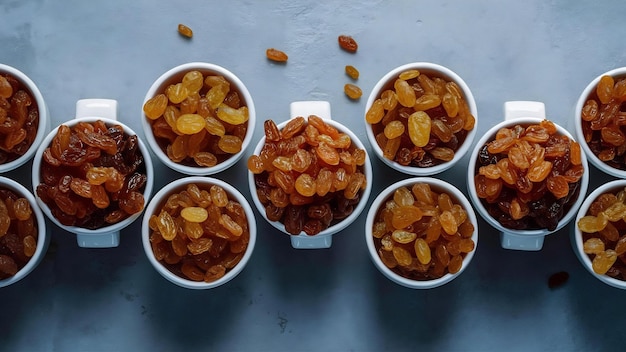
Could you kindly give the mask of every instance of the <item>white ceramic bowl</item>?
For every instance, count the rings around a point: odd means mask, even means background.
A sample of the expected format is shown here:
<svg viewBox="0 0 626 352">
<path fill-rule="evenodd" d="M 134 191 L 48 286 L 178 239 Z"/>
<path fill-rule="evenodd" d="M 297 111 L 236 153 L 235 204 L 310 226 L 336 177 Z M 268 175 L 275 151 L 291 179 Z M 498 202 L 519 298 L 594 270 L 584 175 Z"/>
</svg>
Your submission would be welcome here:
<svg viewBox="0 0 626 352">
<path fill-rule="evenodd" d="M 404 287 L 415 289 L 429 289 L 441 286 L 457 278 L 469 265 L 473 258 L 478 246 L 478 224 L 476 216 L 470 203 L 463 193 L 454 186 L 442 180 L 429 177 L 414 177 L 399 181 L 389 186 L 380 193 L 373 201 L 367 214 L 365 226 L 365 239 L 370 257 L 377 269 L 386 277 L 390 280 Z M 468 253 L 464 259 L 461 269 L 456 273 L 452 274 L 448 273 L 439 278 L 430 280 L 415 280 L 404 277 L 390 269 L 383 263 L 378 254 L 376 246 L 374 242 L 373 229 L 374 224 L 378 211 L 399 187 L 411 186 L 417 183 L 428 183 L 433 191 L 444 192 L 450 195 L 455 204 L 459 204 L 464 208 L 471 222 L 474 226 L 474 231 L 471 237 L 475 244 L 475 249 Z"/>
<path fill-rule="evenodd" d="M 47 132 L 50 128 L 50 121 L 48 108 L 42 95 L 35 83 L 30 78 L 20 71 L 8 65 L 0 64 L 0 74 L 4 74 L 7 73 L 16 78 L 26 89 L 37 105 L 39 112 L 39 121 L 37 133 L 33 142 L 29 149 L 21 157 L 6 163 L 0 165 L 0 173 L 4 173 L 15 169 L 21 166 L 33 158 L 38 147 L 42 142 Z"/>
<path fill-rule="evenodd" d="M 34 254 L 25 266 L 18 271 L 14 276 L 0 280 L 0 288 L 8 286 L 17 282 L 23 279 L 34 270 L 44 257 L 50 242 L 50 237 L 43 213 L 38 206 L 34 196 L 22 185 L 13 180 L 0 176 L 0 188 L 8 189 L 12 191 L 18 196 L 26 198 L 30 204 L 36 224 L 38 237 L 36 250 Z"/>
<path fill-rule="evenodd" d="M 479 139 L 472 153 L 469 161 L 467 179 L 469 196 L 476 210 L 489 224 L 500 232 L 502 247 L 508 249 L 532 251 L 541 250 L 545 236 L 558 231 L 568 224 L 575 216 L 578 209 L 582 203 L 588 187 L 589 171 L 586 157 L 584 153 L 581 153 L 582 165 L 585 171 L 580 181 L 579 193 L 575 201 L 570 208 L 559 221 L 555 230 L 551 231 L 547 229 L 525 230 L 514 230 L 505 227 L 490 215 L 477 194 L 474 179 L 476 172 L 477 159 L 480 149 L 487 143 L 494 139 L 497 131 L 501 128 L 506 127 L 512 127 L 518 124 L 523 126 L 538 123 L 544 118 L 532 117 L 518 117 L 513 114 L 510 118 L 494 126 Z M 574 139 L 569 132 L 557 124 L 555 124 L 559 133 L 568 137 Z"/>
<path fill-rule="evenodd" d="M 259 199 L 256 190 L 253 172 L 248 171 L 248 180 L 250 192 L 254 203 L 257 209 L 264 219 L 274 227 L 284 233 L 290 236 L 292 247 L 298 249 L 310 249 L 329 248 L 332 244 L 332 236 L 346 228 L 356 220 L 365 207 L 371 191 L 373 179 L 372 166 L 366 151 L 366 161 L 362 169 L 367 181 L 366 187 L 363 191 L 359 203 L 355 206 L 353 211 L 349 216 L 344 219 L 313 236 L 310 236 L 303 232 L 298 235 L 292 235 L 287 232 L 283 223 L 276 221 L 271 221 L 267 218 L 264 206 Z M 357 148 L 366 150 L 364 146 L 355 134 L 346 127 L 340 123 L 330 119 L 330 106 L 328 102 L 322 101 L 303 101 L 291 103 L 291 119 L 300 116 L 307 117 L 310 115 L 315 115 L 324 119 L 328 124 L 349 135 L 353 144 Z M 255 147 L 253 154 L 259 155 L 265 143 L 265 137 L 264 135 Z M 288 121 L 284 121 L 277 126 L 280 130 L 286 125 Z"/>
<path fill-rule="evenodd" d="M 584 267 L 596 278 L 602 282 L 616 288 L 626 289 L 626 282 L 609 276 L 595 273 L 592 267 L 592 261 L 583 249 L 583 238 L 582 233 L 577 224 L 579 220 L 587 214 L 592 203 L 601 195 L 605 193 L 616 193 L 623 190 L 626 186 L 626 180 L 621 179 L 619 180 L 615 180 L 602 185 L 589 194 L 580 207 L 576 216 L 574 225 L 571 232 L 571 242 L 576 255 Z"/>
<path fill-rule="evenodd" d="M 90 229 L 74 226 L 67 226 L 62 224 L 53 216 L 49 207 L 36 195 L 37 203 L 44 213 L 54 224 L 67 231 L 76 235 L 79 247 L 96 248 L 102 248 L 115 247 L 119 245 L 120 231 L 136 220 L 142 212 L 136 213 L 117 223 L 96 229 Z M 127 135 L 136 135 L 131 128 L 116 120 L 117 104 L 116 100 L 100 99 L 85 99 L 77 101 L 77 115 L 75 119 L 63 123 L 71 128 L 81 121 L 91 123 L 101 119 L 107 126 L 116 125 L 121 125 Z M 37 150 L 33 163 L 32 176 L 32 186 L 36 193 L 37 186 L 42 183 L 41 176 L 41 166 L 45 149 L 49 147 L 58 130 L 58 125 L 46 137 Z M 143 195 L 146 204 L 149 200 L 153 187 L 154 175 L 152 161 L 148 150 L 139 137 L 138 145 L 144 160 L 146 178 Z"/>
<path fill-rule="evenodd" d="M 228 282 L 237 276 L 244 268 L 247 264 L 253 252 L 255 246 L 257 234 L 257 230 L 255 217 L 251 207 L 246 199 L 236 188 L 225 182 L 211 177 L 189 176 L 176 180 L 168 184 L 155 194 L 146 209 L 142 224 L 142 241 L 144 250 L 150 262 L 159 274 L 169 281 L 181 287 L 189 289 L 208 289 L 220 286 Z M 241 204 L 248 220 L 250 237 L 248 245 L 241 260 L 221 278 L 212 282 L 199 282 L 190 280 L 177 275 L 172 272 L 159 262 L 155 256 L 150 241 L 150 231 L 149 224 L 150 216 L 154 214 L 158 215 L 162 205 L 172 193 L 178 192 L 191 183 L 195 183 L 201 188 L 206 189 L 213 185 L 221 186 L 227 193 L 231 199 Z"/>
<path fill-rule="evenodd" d="M 621 170 L 612 166 L 601 160 L 593 153 L 585 140 L 582 128 L 582 110 L 586 102 L 595 90 L 602 76 L 607 75 L 616 78 L 626 78 L 626 67 L 620 67 L 603 73 L 592 80 L 585 88 L 579 97 L 575 109 L 575 116 L 574 121 L 575 135 L 590 163 L 606 174 L 622 179 L 626 179 L 626 170 Z"/>
<path fill-rule="evenodd" d="M 399 74 L 407 70 L 416 69 L 423 73 L 433 76 L 442 78 L 446 80 L 455 82 L 462 91 L 471 113 L 477 119 L 474 128 L 468 132 L 464 141 L 458 147 L 452 160 L 430 167 L 423 167 L 405 166 L 388 159 L 383 155 L 383 151 L 377 142 L 371 124 L 365 122 L 365 128 L 367 137 L 374 152 L 380 160 L 390 167 L 405 174 L 417 176 L 431 176 L 442 172 L 450 168 L 463 158 L 470 148 L 472 144 L 476 134 L 478 120 L 476 102 L 470 89 L 463 79 L 454 72 L 448 68 L 437 64 L 426 62 L 414 62 L 397 67 L 386 74 L 376 83 L 369 96 L 365 108 L 366 113 L 375 101 L 386 88 L 390 84 L 398 78 Z"/>
<path fill-rule="evenodd" d="M 245 153 L 247 148 L 251 142 L 255 128 L 256 114 L 255 107 L 251 96 L 248 90 L 241 80 L 234 74 L 228 70 L 220 66 L 214 64 L 201 62 L 191 62 L 174 67 L 163 74 L 155 81 L 149 89 L 142 104 L 141 119 L 142 126 L 147 143 L 150 148 L 160 161 L 170 168 L 185 175 L 211 175 L 226 170 L 237 162 Z M 224 76 L 235 90 L 238 91 L 243 102 L 248 107 L 249 117 L 247 124 L 248 126 L 241 150 L 227 159 L 212 167 L 189 166 L 174 162 L 169 158 L 164 150 L 160 146 L 152 131 L 151 124 L 143 111 L 143 105 L 148 100 L 160 93 L 164 92 L 167 86 L 175 82 L 180 82 L 185 73 L 195 70 L 200 71 L 203 75 L 210 74 Z"/>
</svg>

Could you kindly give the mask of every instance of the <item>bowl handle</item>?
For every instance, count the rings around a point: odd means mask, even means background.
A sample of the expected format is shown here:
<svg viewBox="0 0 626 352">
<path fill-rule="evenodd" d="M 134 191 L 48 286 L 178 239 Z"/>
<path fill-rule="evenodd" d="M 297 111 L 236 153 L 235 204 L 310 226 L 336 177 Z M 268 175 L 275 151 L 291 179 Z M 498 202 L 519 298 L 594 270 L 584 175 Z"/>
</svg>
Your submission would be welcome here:
<svg viewBox="0 0 626 352">
<path fill-rule="evenodd" d="M 99 117 L 113 120 L 117 120 L 117 113 L 118 103 L 116 100 L 108 99 L 82 99 L 77 101 L 76 106 L 76 118 L 91 117 Z M 114 232 L 96 233 L 76 233 L 78 245 L 84 248 L 107 248 L 119 246 L 119 241 L 120 235 L 119 231 L 112 231 Z"/>
<path fill-rule="evenodd" d="M 306 118 L 310 115 L 315 115 L 321 118 L 331 120 L 331 114 L 330 103 L 326 101 L 298 101 L 290 103 L 290 118 L 294 118 L 300 116 Z"/>
<path fill-rule="evenodd" d="M 299 101 L 290 103 L 290 118 L 294 118 L 300 116 L 306 118 L 310 115 L 315 115 L 323 119 L 331 120 L 331 114 L 330 103 L 326 101 Z M 303 234 L 298 235 L 290 235 L 292 248 L 299 249 L 315 249 L 330 248 L 332 244 L 332 235 L 316 236 L 310 236 Z"/>
<path fill-rule="evenodd" d="M 100 117 L 115 120 L 117 120 L 117 113 L 118 103 L 116 100 L 108 99 L 82 99 L 77 101 L 76 106 L 76 118 L 91 117 Z"/>
<path fill-rule="evenodd" d="M 504 103 L 504 120 L 512 120 L 517 118 L 530 117 L 545 119 L 545 103 L 532 101 L 509 101 Z M 501 247 L 507 249 L 529 251 L 537 251 L 542 249 L 545 235 L 524 236 L 505 232 L 501 232 L 500 235 Z"/>
</svg>

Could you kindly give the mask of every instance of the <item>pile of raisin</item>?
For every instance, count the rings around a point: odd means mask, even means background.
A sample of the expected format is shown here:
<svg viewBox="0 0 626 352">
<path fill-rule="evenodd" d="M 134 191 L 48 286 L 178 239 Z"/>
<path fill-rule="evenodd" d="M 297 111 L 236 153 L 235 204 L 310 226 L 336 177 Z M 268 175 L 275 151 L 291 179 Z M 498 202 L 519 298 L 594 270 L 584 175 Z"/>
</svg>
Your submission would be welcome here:
<svg viewBox="0 0 626 352">
<path fill-rule="evenodd" d="M 146 178 L 145 164 L 136 135 L 128 135 L 121 125 L 106 125 L 101 119 L 91 123 L 82 121 L 71 127 L 60 125 L 49 146 L 44 150 L 40 173 L 42 182 L 36 187 L 36 193 L 50 209 L 54 217 L 63 225 L 95 229 L 116 223 L 143 210 L 145 201 L 143 195 Z"/>
<path fill-rule="evenodd" d="M 610 166 L 620 170 L 626 170 L 626 112 L 622 103 L 626 100 L 626 78 L 615 79 L 605 74 L 600 80 L 595 90 L 585 103 L 581 112 L 582 120 L 582 127 L 584 138 L 590 149 L 598 158 Z"/>
<path fill-rule="evenodd" d="M 189 166 L 212 167 L 241 151 L 243 142 L 248 128 L 249 111 L 239 93 L 223 75 L 205 75 L 196 70 L 185 73 L 179 82 L 168 85 L 165 91 L 146 101 L 143 110 L 151 125 L 153 133 L 159 145 L 172 161 Z"/>
<path fill-rule="evenodd" d="M 402 73 L 384 89 L 368 110 L 365 117 L 367 123 L 371 124 L 378 146 L 382 149 L 384 157 L 405 166 L 422 167 L 431 167 L 452 160 L 456 151 L 464 141 L 467 135 L 475 126 L 475 118 L 472 114 L 461 90 L 456 83 L 436 76 L 423 73 L 413 68 Z"/>
<path fill-rule="evenodd" d="M 151 246 L 156 259 L 175 274 L 193 281 L 213 282 L 221 278 L 241 260 L 248 246 L 250 238 L 248 219 L 241 204 L 231 198 L 223 188 L 217 185 L 202 187 L 192 183 L 181 190 L 170 195 L 161 208 L 151 215 L 149 221 Z"/>
<path fill-rule="evenodd" d="M 5 279 L 14 275 L 29 262 L 36 250 L 37 246 L 38 235 L 37 222 L 27 199 L 20 197 L 12 191 L 7 189 L 0 189 L 0 280 Z"/>
<path fill-rule="evenodd" d="M 16 78 L 9 74 L 2 74 L 0 80 L 0 164 L 10 162 L 20 157 L 25 154 L 32 144 L 36 136 L 39 123 L 39 112 L 37 103 L 28 90 Z"/>
<path fill-rule="evenodd" d="M 339 131 L 319 117 L 311 114 L 307 119 L 301 116 L 290 120 L 281 131 L 272 119 L 264 122 L 265 142 L 259 155 L 252 155 L 248 160 L 248 168 L 254 175 L 257 196 L 265 208 L 266 216 L 269 220 L 283 223 L 287 232 L 296 236 L 303 231 L 309 235 L 315 235 L 350 215 L 359 201 L 368 181 L 363 173 L 363 166 L 367 157 L 365 151 L 354 146 L 349 135 Z"/>
<path fill-rule="evenodd" d="M 472 238 L 475 228 L 468 216 L 466 210 L 445 192 L 436 192 L 426 183 L 417 183 L 409 187 L 401 187 L 394 191 L 393 196 L 386 200 L 377 212 L 372 231 L 377 252 L 384 265 L 403 277 L 416 280 L 429 280 L 439 278 L 448 273 L 455 274 L 461 270 L 465 256 L 476 248 Z"/>
<path fill-rule="evenodd" d="M 622 235 L 626 232 L 626 203 L 626 188 L 616 193 L 605 193 L 600 195 L 590 206 L 587 214 L 578 221 L 577 226 L 581 230 L 583 238 L 583 249 L 592 261 L 592 268 L 594 272 L 601 275 L 605 274 L 611 277 L 621 280 L 626 280 L 626 235 Z"/>
<path fill-rule="evenodd" d="M 475 172 L 474 185 L 478 196 L 490 215 L 506 228 L 518 230 L 545 229 L 552 231 L 556 229 L 559 221 L 569 210 L 578 197 L 582 175 L 585 171 L 582 164 L 580 145 L 566 136 L 559 134 L 554 123 L 548 120 L 543 120 L 539 123 L 526 126 L 516 125 L 510 128 L 503 128 L 497 131 L 495 138 L 480 148 Z"/>
</svg>

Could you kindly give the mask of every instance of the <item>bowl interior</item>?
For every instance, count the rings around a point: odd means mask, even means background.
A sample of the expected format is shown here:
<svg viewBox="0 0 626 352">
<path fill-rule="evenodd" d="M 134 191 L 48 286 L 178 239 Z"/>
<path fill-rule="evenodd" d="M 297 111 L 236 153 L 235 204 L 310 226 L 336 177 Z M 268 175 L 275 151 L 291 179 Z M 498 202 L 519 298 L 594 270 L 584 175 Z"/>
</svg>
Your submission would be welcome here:
<svg viewBox="0 0 626 352">
<path fill-rule="evenodd" d="M 221 180 L 208 177 L 188 176 L 183 178 L 173 181 L 156 193 L 146 208 L 145 214 L 142 223 L 142 241 L 145 252 L 149 260 L 156 270 L 165 278 L 169 281 L 181 287 L 192 289 L 206 289 L 220 286 L 231 280 L 241 272 L 251 257 L 256 241 L 256 222 L 253 211 L 245 197 L 232 186 Z M 194 183 L 202 189 L 207 189 L 214 184 L 222 187 L 227 192 L 229 199 L 236 201 L 242 206 L 248 221 L 249 232 L 250 238 L 242 258 L 234 267 L 226 272 L 224 276 L 217 280 L 212 282 L 200 282 L 187 279 L 173 272 L 157 260 L 150 242 L 150 237 L 151 231 L 149 227 L 149 223 L 151 215 L 158 215 L 170 195 L 177 193 L 185 189 L 190 183 Z"/>
<path fill-rule="evenodd" d="M 32 97 L 32 103 L 36 108 L 38 112 L 38 123 L 36 135 L 32 143 L 24 154 L 0 165 L 0 172 L 6 172 L 17 168 L 24 164 L 33 157 L 38 147 L 42 142 L 49 128 L 48 108 L 43 97 L 36 84 L 24 73 L 10 66 L 0 64 L 0 74 L 9 74 L 19 81 L 23 89 Z"/>
<path fill-rule="evenodd" d="M 114 224 L 94 229 L 90 229 L 82 227 L 62 225 L 59 221 L 52 213 L 50 209 L 39 196 L 35 196 L 37 203 L 45 215 L 56 225 L 71 233 L 79 234 L 100 234 L 118 231 L 134 222 L 144 211 L 133 214 L 122 220 Z M 42 184 L 41 175 L 41 167 L 43 160 L 43 153 L 50 145 L 60 126 L 58 126 L 49 132 L 37 150 L 33 161 L 33 165 L 31 177 L 33 190 L 36 190 L 38 185 Z M 148 150 L 140 138 L 137 138 L 138 146 L 143 157 L 143 161 L 146 177 L 143 194 L 145 204 L 149 201 L 152 191 L 154 180 L 154 173 L 152 161 Z M 116 125 L 120 125 L 128 136 L 136 135 L 132 129 L 119 121 L 97 117 L 86 117 L 68 121 L 62 124 L 71 128 L 80 122 L 85 122 L 92 123 L 101 119 L 107 126 Z"/>
<path fill-rule="evenodd" d="M 366 242 L 370 256 L 376 267 L 388 278 L 396 283 L 409 288 L 422 289 L 427 289 L 441 286 L 449 282 L 460 275 L 467 267 L 473 258 L 478 245 L 478 224 L 476 216 L 470 203 L 462 192 L 451 184 L 439 179 L 428 177 L 414 177 L 397 182 L 389 186 L 378 195 L 372 203 L 367 215 L 365 229 Z M 455 204 L 460 204 L 467 213 L 468 218 L 474 226 L 474 230 L 471 237 L 475 244 L 475 249 L 466 254 L 463 260 L 463 264 L 460 270 L 456 273 L 452 274 L 448 273 L 439 278 L 430 280 L 416 280 L 405 277 L 388 268 L 379 257 L 376 246 L 374 242 L 373 229 L 375 220 L 380 209 L 398 188 L 411 186 L 417 183 L 425 183 L 429 185 L 432 190 L 440 193 L 444 192 L 449 194 Z"/>
<path fill-rule="evenodd" d="M 599 187 L 589 194 L 585 199 L 578 211 L 575 220 L 572 231 L 572 243 L 575 252 L 578 258 L 585 268 L 595 277 L 601 281 L 609 285 L 617 288 L 626 289 L 626 281 L 610 277 L 611 276 L 595 273 L 592 266 L 592 261 L 584 251 L 583 246 L 583 236 L 582 232 L 578 226 L 578 222 L 582 217 L 586 216 L 592 203 L 601 195 L 605 193 L 615 194 L 620 191 L 624 190 L 626 186 L 626 180 L 614 180 Z"/>
<path fill-rule="evenodd" d="M 13 192 L 20 197 L 23 197 L 27 199 L 30 205 L 37 228 L 37 244 L 36 249 L 33 255 L 30 259 L 14 276 L 0 280 L 0 287 L 8 286 L 23 279 L 25 277 L 40 263 L 47 249 L 50 239 L 43 213 L 38 206 L 34 196 L 24 187 L 20 184 L 10 179 L 0 176 L 0 189 L 7 189 Z"/>
<path fill-rule="evenodd" d="M 345 228 L 355 221 L 363 210 L 369 198 L 372 186 L 373 175 L 371 163 L 369 156 L 363 144 L 354 133 L 340 123 L 333 120 L 325 120 L 325 122 L 350 136 L 352 143 L 355 147 L 366 151 L 365 163 L 362 171 L 366 178 L 367 184 L 357 205 L 349 216 L 315 235 L 317 237 L 328 236 L 337 233 Z M 252 199 L 258 211 L 267 222 L 277 229 L 286 234 L 293 236 L 285 228 L 284 224 L 278 221 L 271 221 L 267 218 L 265 208 L 259 199 L 253 173 L 248 170 L 248 183 Z M 258 156 L 265 143 L 265 136 L 263 136 L 256 146 L 253 153 Z M 312 237 L 303 232 L 297 236 L 305 239 Z M 279 123 L 278 128 L 282 129 L 290 120 Z"/>
<path fill-rule="evenodd" d="M 620 169 L 608 164 L 600 159 L 591 149 L 584 136 L 583 128 L 582 111 L 588 99 L 597 97 L 595 90 L 603 75 L 607 75 L 612 77 L 617 80 L 626 78 L 626 67 L 620 67 L 606 72 L 598 76 L 587 85 L 581 94 L 577 101 L 575 109 L 574 120 L 575 134 L 589 162 L 603 172 L 612 176 L 623 179 L 626 178 L 626 169 Z"/>
<path fill-rule="evenodd" d="M 457 74 L 451 70 L 443 66 L 437 64 L 425 62 L 417 62 L 403 65 L 392 70 L 383 76 L 375 85 L 368 98 L 366 105 L 365 112 L 369 110 L 375 100 L 379 98 L 381 93 L 390 87 L 393 87 L 393 83 L 398 77 L 400 73 L 412 69 L 416 69 L 425 74 L 431 76 L 443 78 L 447 81 L 453 81 L 459 86 L 473 116 L 477 119 L 477 106 L 473 95 L 469 87 L 463 79 Z M 384 157 L 383 151 L 376 140 L 372 126 L 366 122 L 365 127 L 367 137 L 374 152 L 380 160 L 390 167 L 406 174 L 417 176 L 430 176 L 444 171 L 448 169 L 461 159 L 469 150 L 476 135 L 476 127 L 466 133 L 467 135 L 456 151 L 452 160 L 429 167 L 421 167 L 405 166 Z"/>
<path fill-rule="evenodd" d="M 251 96 L 248 90 L 241 80 L 231 72 L 224 68 L 210 63 L 195 62 L 181 65 L 173 68 L 163 74 L 152 84 L 147 93 L 142 104 L 142 116 L 141 120 L 142 126 L 146 140 L 150 148 L 157 157 L 166 165 L 172 169 L 187 175 L 210 175 L 224 170 L 236 163 L 243 155 L 251 142 L 253 136 L 256 117 L 255 107 Z M 186 73 L 195 70 L 201 72 L 206 78 L 206 75 L 220 75 L 225 77 L 231 85 L 231 90 L 236 91 L 239 95 L 244 103 L 248 108 L 249 118 L 246 123 L 248 127 L 243 141 L 241 151 L 219 162 L 215 166 L 209 167 L 203 167 L 183 164 L 175 162 L 170 159 L 165 151 L 166 145 L 164 141 L 157 140 L 153 133 L 151 123 L 143 111 L 143 105 L 146 101 L 163 92 L 169 85 L 180 82 Z"/>
<path fill-rule="evenodd" d="M 546 229 L 516 230 L 508 228 L 503 225 L 490 215 L 478 195 L 476 191 L 474 179 L 478 156 L 481 148 L 487 143 L 493 140 L 498 130 L 502 128 L 518 125 L 525 126 L 538 123 L 543 119 L 535 118 L 516 118 L 516 119 L 501 122 L 493 127 L 481 137 L 472 152 L 469 160 L 467 177 L 468 191 L 471 200 L 475 208 L 481 216 L 484 219 L 492 226 L 501 232 L 523 236 L 543 236 L 558 231 L 570 222 L 575 216 L 584 199 L 588 187 L 589 179 L 589 175 L 587 159 L 585 153 L 581 153 L 582 165 L 585 171 L 582 176 L 575 202 L 570 207 L 568 211 L 563 215 L 554 231 L 550 231 Z M 555 124 L 559 133 L 568 137 L 572 140 L 575 140 L 569 132 L 559 125 Z"/>
</svg>

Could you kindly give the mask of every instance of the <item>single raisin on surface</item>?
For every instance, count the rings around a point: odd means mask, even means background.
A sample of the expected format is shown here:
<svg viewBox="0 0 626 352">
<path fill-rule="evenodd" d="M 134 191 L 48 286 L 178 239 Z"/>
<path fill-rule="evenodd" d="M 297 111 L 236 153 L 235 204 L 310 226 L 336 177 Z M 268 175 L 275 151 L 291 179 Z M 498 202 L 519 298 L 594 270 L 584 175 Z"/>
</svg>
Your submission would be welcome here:
<svg viewBox="0 0 626 352">
<path fill-rule="evenodd" d="M 355 39 L 350 36 L 346 35 L 339 35 L 338 38 L 338 42 L 340 47 L 344 50 L 349 52 L 354 53 L 358 50 L 358 45 Z"/>
<path fill-rule="evenodd" d="M 268 48 L 266 51 L 266 56 L 269 60 L 277 62 L 287 62 L 288 60 L 288 55 L 284 52 L 280 50 L 273 48 Z"/>
<path fill-rule="evenodd" d="M 193 31 L 187 26 L 183 24 L 178 24 L 178 27 L 177 27 L 179 34 L 180 34 L 185 37 L 190 38 L 192 38 L 193 34 Z"/>
</svg>

